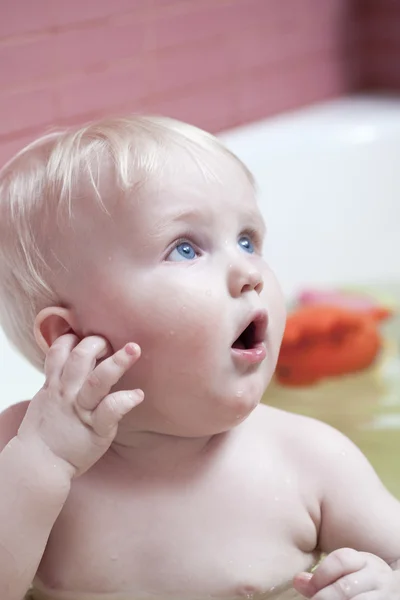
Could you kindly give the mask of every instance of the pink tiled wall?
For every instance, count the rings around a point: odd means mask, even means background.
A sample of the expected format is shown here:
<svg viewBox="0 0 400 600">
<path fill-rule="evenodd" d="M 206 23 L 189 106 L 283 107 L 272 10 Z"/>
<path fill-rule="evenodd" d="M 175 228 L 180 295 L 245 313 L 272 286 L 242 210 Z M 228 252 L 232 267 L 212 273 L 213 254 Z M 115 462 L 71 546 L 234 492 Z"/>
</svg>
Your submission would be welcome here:
<svg viewBox="0 0 400 600">
<path fill-rule="evenodd" d="M 360 70 L 361 74 L 360 86 L 364 89 L 376 89 L 394 91 L 400 91 L 400 4 L 399 0 L 358 0 L 358 33 L 360 41 L 360 58 L 361 66 Z"/>
<path fill-rule="evenodd" d="M 19 0 L 0 3 L 0 164 L 25 143 L 51 126 L 84 121 L 102 114 L 125 111 L 156 112 L 178 117 L 213 131 L 217 131 L 309 103 L 337 96 L 353 89 L 357 67 L 355 44 L 349 22 L 353 17 L 349 0 Z"/>
</svg>

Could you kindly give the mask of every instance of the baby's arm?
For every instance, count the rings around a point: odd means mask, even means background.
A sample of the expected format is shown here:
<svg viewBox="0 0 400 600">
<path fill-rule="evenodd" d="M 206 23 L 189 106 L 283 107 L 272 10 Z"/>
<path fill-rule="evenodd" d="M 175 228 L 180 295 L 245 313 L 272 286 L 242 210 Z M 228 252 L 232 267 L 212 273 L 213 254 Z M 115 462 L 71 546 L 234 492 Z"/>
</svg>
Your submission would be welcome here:
<svg viewBox="0 0 400 600">
<path fill-rule="evenodd" d="M 36 572 L 53 525 L 69 493 L 72 471 L 65 462 L 59 459 L 48 450 L 45 445 L 21 443 L 18 437 L 14 437 L 4 448 L 0 456 L 0 597 L 5 600 L 22 600 Z M 9 429 L 9 415 L 7 410 L 0 418 L 0 440 L 2 449 L 7 440 L 3 436 Z"/>
<path fill-rule="evenodd" d="M 96 366 L 96 362 L 107 349 L 106 340 L 93 336 L 80 342 L 74 335 L 69 334 L 58 339 L 53 345 L 46 360 L 46 383 L 29 404 L 24 417 L 21 406 L 10 409 L 0 416 L 0 442 L 2 450 L 0 456 L 0 600 L 22 600 L 36 573 L 52 528 L 69 494 L 72 479 L 87 470 L 106 452 L 114 438 L 119 419 L 143 399 L 141 391 L 109 393 L 111 388 L 139 357 L 140 352 L 137 346 L 130 344 Z M 19 427 L 15 415 L 19 410 L 23 419 Z"/>
<path fill-rule="evenodd" d="M 298 577 L 296 588 L 306 596 L 318 600 L 366 599 L 381 600 L 400 600 L 400 573 L 398 569 L 400 556 L 400 502 L 393 497 L 383 485 L 365 457 L 353 443 L 337 431 L 325 425 L 313 425 L 314 452 L 309 455 L 309 465 L 315 469 L 315 478 L 322 483 L 319 488 L 321 513 L 319 536 L 319 547 L 325 553 L 331 553 L 323 562 L 312 577 Z"/>
</svg>

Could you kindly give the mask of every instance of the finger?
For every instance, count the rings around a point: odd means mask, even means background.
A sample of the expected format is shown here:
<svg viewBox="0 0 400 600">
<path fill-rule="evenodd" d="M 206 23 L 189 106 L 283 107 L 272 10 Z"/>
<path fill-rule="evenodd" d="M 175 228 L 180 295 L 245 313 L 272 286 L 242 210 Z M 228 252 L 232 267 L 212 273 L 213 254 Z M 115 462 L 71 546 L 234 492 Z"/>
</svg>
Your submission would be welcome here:
<svg viewBox="0 0 400 600">
<path fill-rule="evenodd" d="M 118 423 L 124 416 L 136 406 L 142 402 L 144 395 L 143 390 L 135 390 L 133 391 L 122 391 L 110 394 L 103 400 L 91 415 L 91 426 L 100 437 L 108 437 L 115 434 Z"/>
<path fill-rule="evenodd" d="M 313 577 L 312 573 L 302 572 L 295 576 L 293 582 L 293 586 L 296 591 L 300 594 L 306 598 L 311 598 L 314 594 L 314 589 L 311 583 L 312 577 Z"/>
<path fill-rule="evenodd" d="M 322 589 L 316 594 L 312 596 L 312 600 L 353 600 L 360 597 L 362 595 L 368 593 L 376 592 L 376 586 L 377 580 L 376 573 L 367 568 L 361 570 L 347 575 L 338 579 L 333 583 Z"/>
<path fill-rule="evenodd" d="M 107 340 L 100 336 L 89 336 L 80 341 L 78 345 L 73 348 L 65 364 L 61 377 L 61 381 L 70 388 L 73 392 L 77 392 L 81 388 L 89 374 L 95 367 L 97 360 L 110 350 L 110 346 Z"/>
<path fill-rule="evenodd" d="M 116 384 L 122 376 L 140 357 L 140 347 L 136 344 L 130 343 L 125 345 L 122 349 L 118 351 L 98 365 L 87 377 L 78 396 L 77 402 L 80 407 L 89 410 L 94 410 L 106 395 L 110 393 L 112 386 Z"/>
<path fill-rule="evenodd" d="M 73 334 L 66 334 L 56 339 L 48 350 L 45 360 L 44 369 L 46 381 L 49 382 L 60 378 L 66 362 L 72 350 L 79 342 L 79 338 Z"/>
<path fill-rule="evenodd" d="M 316 569 L 310 582 L 310 589 L 312 589 L 314 594 L 333 583 L 339 579 L 347 575 L 353 574 L 366 567 L 366 558 L 360 553 L 355 550 L 348 548 L 341 548 L 328 555 Z"/>
</svg>

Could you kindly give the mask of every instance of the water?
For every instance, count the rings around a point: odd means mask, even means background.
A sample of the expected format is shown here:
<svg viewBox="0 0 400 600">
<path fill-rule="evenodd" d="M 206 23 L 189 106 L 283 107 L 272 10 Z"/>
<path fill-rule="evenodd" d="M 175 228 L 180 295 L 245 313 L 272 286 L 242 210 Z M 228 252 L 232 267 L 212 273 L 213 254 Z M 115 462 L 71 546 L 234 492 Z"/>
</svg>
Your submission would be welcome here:
<svg viewBox="0 0 400 600">
<path fill-rule="evenodd" d="M 314 387 L 298 388 L 284 388 L 275 383 L 271 384 L 264 397 L 265 403 L 290 411 L 320 419 L 337 428 L 355 442 L 371 462 L 384 484 L 400 500 L 400 479 L 398 475 L 398 458 L 400 454 L 400 314 L 384 325 L 385 344 L 379 360 L 374 367 L 362 373 L 330 380 Z M 398 300 L 400 308 L 400 285 L 382 290 Z"/>
</svg>

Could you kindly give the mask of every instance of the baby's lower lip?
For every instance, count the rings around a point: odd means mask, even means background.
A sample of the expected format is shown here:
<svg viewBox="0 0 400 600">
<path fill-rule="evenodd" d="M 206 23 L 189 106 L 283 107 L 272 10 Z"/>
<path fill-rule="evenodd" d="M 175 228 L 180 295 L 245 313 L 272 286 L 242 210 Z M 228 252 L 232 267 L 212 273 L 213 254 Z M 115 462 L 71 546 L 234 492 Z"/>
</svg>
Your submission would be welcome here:
<svg viewBox="0 0 400 600">
<path fill-rule="evenodd" d="M 264 342 L 262 342 L 257 344 L 253 347 L 249 349 L 241 348 L 231 348 L 232 353 L 235 358 L 236 359 L 249 364 L 254 364 L 261 363 L 266 357 L 266 347 Z"/>
</svg>

